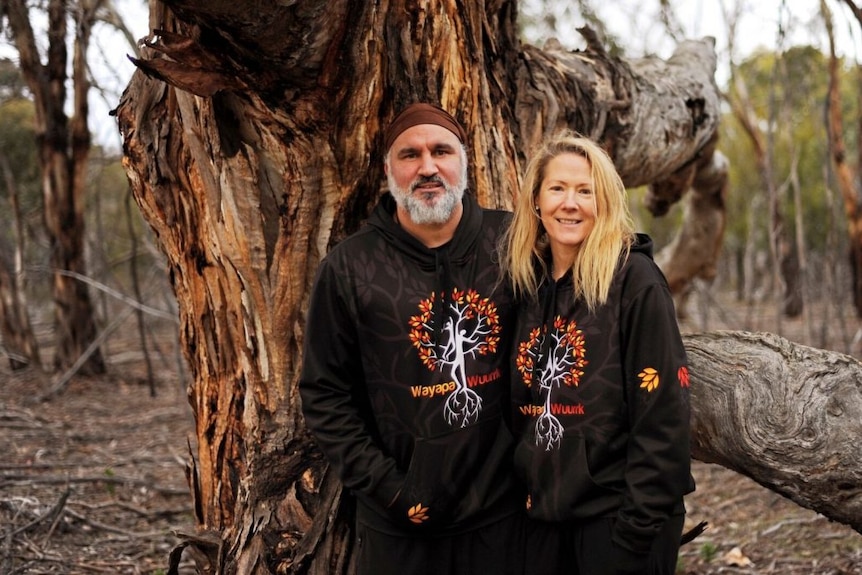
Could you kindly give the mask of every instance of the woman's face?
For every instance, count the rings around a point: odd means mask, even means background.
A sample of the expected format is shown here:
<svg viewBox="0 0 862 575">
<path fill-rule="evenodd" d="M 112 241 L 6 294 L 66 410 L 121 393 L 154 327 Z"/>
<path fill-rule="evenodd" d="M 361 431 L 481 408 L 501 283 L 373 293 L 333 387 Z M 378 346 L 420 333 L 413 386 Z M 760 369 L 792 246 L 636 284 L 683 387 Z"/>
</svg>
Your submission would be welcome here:
<svg viewBox="0 0 862 575">
<path fill-rule="evenodd" d="M 595 222 L 596 208 L 590 164 L 584 156 L 574 153 L 564 153 L 548 161 L 536 200 L 541 220 L 548 235 L 555 271 L 567 268 L 573 263 L 580 247 L 592 230 Z"/>
</svg>

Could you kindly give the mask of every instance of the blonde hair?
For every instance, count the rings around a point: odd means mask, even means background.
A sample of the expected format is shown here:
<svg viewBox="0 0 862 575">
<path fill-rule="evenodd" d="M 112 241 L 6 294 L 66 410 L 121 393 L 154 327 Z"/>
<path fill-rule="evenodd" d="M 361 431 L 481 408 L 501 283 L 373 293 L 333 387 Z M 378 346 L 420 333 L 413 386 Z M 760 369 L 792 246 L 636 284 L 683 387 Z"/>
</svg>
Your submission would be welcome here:
<svg viewBox="0 0 862 575">
<path fill-rule="evenodd" d="M 608 154 L 595 142 L 574 132 L 566 130 L 555 135 L 534 153 L 527 167 L 523 184 L 515 203 L 513 220 L 503 239 L 504 256 L 502 266 L 518 296 L 536 298 L 539 284 L 549 275 L 548 262 L 550 249 L 546 233 L 534 208 L 549 162 L 558 156 L 571 153 L 585 157 L 590 165 L 595 211 L 594 227 L 581 246 L 570 270 L 573 276 L 574 297 L 583 299 L 591 311 L 606 302 L 617 264 L 626 258 L 635 237 L 634 226 L 628 207 L 625 187 Z"/>
</svg>

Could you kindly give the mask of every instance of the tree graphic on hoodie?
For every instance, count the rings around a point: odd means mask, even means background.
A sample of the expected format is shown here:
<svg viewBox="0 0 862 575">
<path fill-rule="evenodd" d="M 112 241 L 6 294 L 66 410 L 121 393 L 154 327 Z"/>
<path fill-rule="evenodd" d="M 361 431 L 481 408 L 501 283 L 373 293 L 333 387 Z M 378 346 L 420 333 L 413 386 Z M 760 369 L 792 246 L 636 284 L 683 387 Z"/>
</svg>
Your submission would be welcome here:
<svg viewBox="0 0 862 575">
<path fill-rule="evenodd" d="M 449 424 L 465 427 L 475 422 L 482 408 L 482 398 L 469 387 L 466 366 L 466 359 L 497 352 L 501 330 L 496 304 L 472 289 L 467 291 L 454 288 L 448 301 L 443 294 L 432 293 L 430 297 L 421 301 L 419 306 L 420 313 L 410 318 L 410 342 L 418 350 L 421 361 L 430 371 L 448 369 L 454 385 L 453 391 L 448 395 L 444 408 L 444 416 Z"/>
<path fill-rule="evenodd" d="M 547 326 L 537 327 L 531 330 L 527 341 L 519 342 L 516 366 L 522 378 L 523 383 L 528 387 L 536 385 L 539 396 L 543 401 L 543 407 L 537 417 L 535 424 L 535 437 L 536 445 L 548 450 L 558 447 L 563 436 L 564 426 L 551 410 L 553 390 L 563 385 L 577 387 L 584 373 L 582 369 L 588 363 L 585 357 L 585 338 L 582 330 L 578 329 L 576 321 L 567 321 L 558 315 L 554 320 L 552 330 L 548 330 Z"/>
</svg>

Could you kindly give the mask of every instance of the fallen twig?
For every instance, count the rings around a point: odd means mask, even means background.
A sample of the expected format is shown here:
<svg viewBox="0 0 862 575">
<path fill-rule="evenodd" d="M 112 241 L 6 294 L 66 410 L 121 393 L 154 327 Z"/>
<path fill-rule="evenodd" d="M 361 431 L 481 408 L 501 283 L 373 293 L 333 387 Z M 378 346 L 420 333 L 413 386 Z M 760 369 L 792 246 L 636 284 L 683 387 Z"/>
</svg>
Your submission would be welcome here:
<svg viewBox="0 0 862 575">
<path fill-rule="evenodd" d="M 111 485 L 129 485 L 146 488 L 163 495 L 189 496 L 187 490 L 160 487 L 147 480 L 131 477 L 102 475 L 81 477 L 49 476 L 41 476 L 35 477 L 28 475 L 16 475 L 0 475 L 0 487 L 37 484 L 49 485 L 54 484 L 68 484 L 103 483 Z"/>
<path fill-rule="evenodd" d="M 805 524 L 816 522 L 826 518 L 822 516 L 818 515 L 813 517 L 785 519 L 760 532 L 761 536 L 767 536 L 775 532 L 788 525 Z"/>
<path fill-rule="evenodd" d="M 53 519 L 59 516 L 66 503 L 67 499 L 71 493 L 71 489 L 66 489 L 63 493 L 58 501 L 53 507 L 43 514 L 32 521 L 20 527 L 14 529 L 2 535 L 4 539 L 9 538 L 26 531 L 49 518 Z"/>
<path fill-rule="evenodd" d="M 92 527 L 111 533 L 122 535 L 130 539 L 151 539 L 155 537 L 164 537 L 166 532 L 162 531 L 142 533 L 138 533 L 112 526 L 89 518 L 84 515 L 67 508 L 66 514 Z"/>
<path fill-rule="evenodd" d="M 61 392 L 76 373 L 86 362 L 92 354 L 96 352 L 101 345 L 114 330 L 120 326 L 127 316 L 131 314 L 131 309 L 124 309 L 117 316 L 90 344 L 76 361 L 54 384 L 49 390 L 36 397 L 36 402 L 41 402 L 46 400 Z"/>
<path fill-rule="evenodd" d="M 85 508 L 89 510 L 97 511 L 115 507 L 129 511 L 140 517 L 146 518 L 161 517 L 165 517 L 187 513 L 191 513 L 191 506 L 175 507 L 151 511 L 123 501 L 112 501 L 95 505 L 75 501 L 74 504 Z"/>
</svg>

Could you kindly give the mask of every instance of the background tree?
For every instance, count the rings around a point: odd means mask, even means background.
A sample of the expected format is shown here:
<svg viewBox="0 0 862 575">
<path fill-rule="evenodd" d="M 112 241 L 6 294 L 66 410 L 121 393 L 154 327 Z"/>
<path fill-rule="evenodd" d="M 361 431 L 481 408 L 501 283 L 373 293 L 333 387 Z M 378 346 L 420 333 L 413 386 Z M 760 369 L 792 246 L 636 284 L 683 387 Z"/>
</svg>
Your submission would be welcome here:
<svg viewBox="0 0 862 575">
<path fill-rule="evenodd" d="M 40 212 L 38 162 L 32 123 L 34 114 L 32 104 L 25 98 L 20 87 L 21 77 L 10 61 L 3 61 L 0 67 L 3 71 L 0 75 L 0 94 L 0 155 L 0 203 L 4 212 L 10 215 L 9 225 L 0 227 L 0 337 L 13 370 L 41 366 L 39 347 L 28 312 L 27 295 L 29 279 L 24 265 L 29 243 L 28 213 Z"/>
<path fill-rule="evenodd" d="M 828 33 L 829 43 L 829 89 L 828 108 L 829 147 L 837 177 L 838 187 L 843 199 L 850 246 L 849 252 L 852 272 L 852 294 L 858 317 L 862 317 L 862 208 L 862 197 L 860 197 L 858 171 L 862 163 L 862 111 L 859 112 L 859 128 L 857 132 L 857 159 L 855 167 L 848 162 L 846 145 L 844 141 L 844 114 L 841 99 L 841 78 L 839 61 L 836 54 L 832 16 L 827 4 L 821 0 L 821 8 Z M 850 7 L 858 23 L 862 26 L 862 8 L 850 0 L 844 0 L 845 4 Z M 857 88 L 862 82 L 862 67 L 857 63 L 855 70 L 857 81 Z"/>
<path fill-rule="evenodd" d="M 789 238 L 783 199 L 786 195 L 786 186 L 779 186 L 776 162 L 776 135 L 780 115 L 788 109 L 788 96 L 791 84 L 786 79 L 787 75 L 783 52 L 786 34 L 785 26 L 786 8 L 783 2 L 779 8 L 778 18 L 779 22 L 777 43 L 778 51 L 771 60 L 772 64 L 767 73 L 766 81 L 762 83 L 767 89 L 764 108 L 756 109 L 749 94 L 746 76 L 737 72 L 735 63 L 731 57 L 731 75 L 728 101 L 739 125 L 750 140 L 760 185 L 752 189 L 760 189 L 764 208 L 768 215 L 767 244 L 771 262 L 771 286 L 783 294 L 780 304 L 783 313 L 778 315 L 779 321 L 782 316 L 796 317 L 802 313 L 802 305 L 798 257 Z M 746 245 L 746 270 L 754 270 L 753 258 L 756 251 L 756 222 L 752 221 L 749 231 L 749 240 Z M 729 41 L 731 54 L 735 39 L 732 35 Z M 732 30 L 736 27 L 731 23 L 728 28 Z"/>
<path fill-rule="evenodd" d="M 86 285 L 73 276 L 85 276 L 83 197 L 90 143 L 87 96 L 89 83 L 87 75 L 86 56 L 91 30 L 100 1 L 84 0 L 74 3 L 63 0 L 49 0 L 46 8 L 48 32 L 45 60 L 43 64 L 31 19 L 31 8 L 25 0 L 2 0 L 0 6 L 18 55 L 20 69 L 35 105 L 35 128 L 44 202 L 44 221 L 51 248 L 50 263 L 53 275 L 53 297 L 55 304 L 56 353 L 54 360 L 55 369 L 67 369 L 87 354 L 79 369 L 83 373 L 104 373 L 105 367 L 101 351 L 92 345 L 96 337 L 94 311 Z M 68 19 L 73 19 L 73 52 L 70 75 L 67 45 Z M 66 115 L 68 80 L 73 88 L 71 117 Z"/>
</svg>

